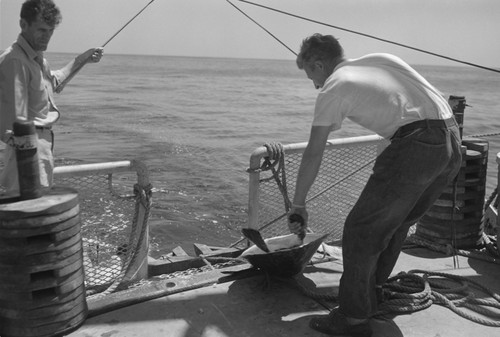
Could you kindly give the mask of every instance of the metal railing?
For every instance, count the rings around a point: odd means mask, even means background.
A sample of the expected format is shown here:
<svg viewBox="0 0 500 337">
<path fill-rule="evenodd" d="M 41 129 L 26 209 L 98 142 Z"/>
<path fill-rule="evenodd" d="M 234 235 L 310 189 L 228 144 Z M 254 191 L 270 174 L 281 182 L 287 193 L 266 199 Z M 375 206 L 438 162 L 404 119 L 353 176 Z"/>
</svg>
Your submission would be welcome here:
<svg viewBox="0 0 500 337">
<path fill-rule="evenodd" d="M 80 216 L 82 236 L 84 251 L 84 263 L 86 287 L 90 294 L 104 292 L 111 287 L 115 288 L 120 284 L 133 282 L 148 277 L 148 268 L 147 257 L 149 248 L 148 221 L 151 202 L 151 189 L 147 167 L 141 161 L 119 161 L 113 162 L 91 164 L 60 166 L 54 169 L 54 185 L 71 187 L 78 191 L 80 207 Z"/>
<path fill-rule="evenodd" d="M 307 205 L 310 216 L 309 221 L 309 228 L 316 233 L 321 234 L 330 233 L 329 240 L 333 241 L 341 239 L 344 220 L 357 199 L 371 172 L 375 158 L 388 143 L 383 138 L 376 135 L 349 138 L 333 139 L 328 141 L 319 173 L 308 195 Z M 248 227 L 260 230 L 265 238 L 288 233 L 284 203 L 283 189 L 279 189 L 272 171 L 261 169 L 263 160 L 268 155 L 266 146 L 262 146 L 256 149 L 250 156 L 249 176 Z M 286 186 L 285 191 L 293 198 L 296 178 L 302 155 L 307 143 L 297 143 L 283 146 L 285 158 Z"/>
</svg>

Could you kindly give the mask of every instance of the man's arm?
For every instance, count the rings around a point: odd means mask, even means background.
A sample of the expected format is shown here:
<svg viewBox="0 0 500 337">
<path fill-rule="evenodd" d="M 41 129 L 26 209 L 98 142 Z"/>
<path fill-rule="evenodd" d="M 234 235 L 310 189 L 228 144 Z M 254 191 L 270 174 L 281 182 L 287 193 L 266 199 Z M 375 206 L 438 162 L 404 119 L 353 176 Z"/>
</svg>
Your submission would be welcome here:
<svg viewBox="0 0 500 337">
<path fill-rule="evenodd" d="M 56 92 L 61 92 L 65 85 L 82 69 L 85 64 L 90 63 L 94 63 L 99 62 L 103 54 L 103 48 L 91 48 L 70 61 L 67 65 L 62 68 L 58 70 L 53 72 L 53 76 L 56 78 L 55 89 Z"/>
<path fill-rule="evenodd" d="M 298 173 L 296 185 L 295 194 L 293 201 L 294 205 L 304 206 L 308 192 L 315 180 L 321 164 L 323 155 L 331 128 L 328 126 L 313 126 L 311 129 L 310 138 L 307 146 L 303 154 L 302 159 Z"/>
<path fill-rule="evenodd" d="M 311 130 L 309 142 L 303 154 L 297 178 L 294 198 L 292 203 L 292 207 L 288 214 L 288 225 L 290 232 L 297 234 L 300 236 L 304 234 L 308 224 L 308 213 L 305 207 L 306 198 L 309 191 L 316 178 L 322 161 L 323 155 L 331 128 L 328 126 L 313 126 Z M 295 215 L 299 215 L 298 219 Z"/>
</svg>

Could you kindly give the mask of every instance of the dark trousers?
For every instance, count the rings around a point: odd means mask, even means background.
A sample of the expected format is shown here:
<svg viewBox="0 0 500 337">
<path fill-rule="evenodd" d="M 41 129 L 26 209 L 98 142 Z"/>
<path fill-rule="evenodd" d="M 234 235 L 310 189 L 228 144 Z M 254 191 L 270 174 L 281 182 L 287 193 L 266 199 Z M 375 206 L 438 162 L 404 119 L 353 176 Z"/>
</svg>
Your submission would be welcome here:
<svg viewBox="0 0 500 337">
<path fill-rule="evenodd" d="M 440 195 L 445 187 L 453 181 L 461 167 L 461 144 L 459 131 L 455 122 L 449 126 L 426 126 L 413 129 L 406 127 L 403 132 L 398 132 L 389 145 L 376 160 L 373 171 L 357 202 L 346 219 L 343 235 L 343 257 L 344 271 L 340 282 L 339 297 L 339 308 L 346 316 L 356 318 L 368 318 L 377 311 L 376 285 L 383 285 L 390 275 L 395 265 L 410 227 L 418 221 L 433 204 Z"/>
</svg>

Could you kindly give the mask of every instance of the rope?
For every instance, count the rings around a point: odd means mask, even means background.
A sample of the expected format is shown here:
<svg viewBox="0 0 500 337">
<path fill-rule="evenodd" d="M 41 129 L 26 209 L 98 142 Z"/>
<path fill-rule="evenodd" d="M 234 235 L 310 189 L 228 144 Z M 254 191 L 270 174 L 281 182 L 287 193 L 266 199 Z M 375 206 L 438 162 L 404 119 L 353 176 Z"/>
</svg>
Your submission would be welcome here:
<svg viewBox="0 0 500 337">
<path fill-rule="evenodd" d="M 230 1 L 228 0 L 226 0 L 228 3 L 241 13 L 250 20 L 257 25 L 267 33 L 271 36 L 282 45 L 295 55 L 297 56 L 297 55 L 294 51 L 278 38 L 268 30 L 252 18 L 239 8 Z"/>
<path fill-rule="evenodd" d="M 229 262 L 234 263 L 248 263 L 248 260 L 244 258 L 240 257 L 232 257 L 212 256 L 206 256 L 202 254 L 198 255 L 208 267 L 209 265 L 212 270 L 213 266 L 213 263 L 217 264 L 218 263 L 225 263 Z"/>
<path fill-rule="evenodd" d="M 382 288 L 384 298 L 375 316 L 381 316 L 391 314 L 406 314 L 426 309 L 435 304 L 447 307 L 455 313 L 464 318 L 479 324 L 494 327 L 500 327 L 500 312 L 491 309 L 500 309 L 500 295 L 479 283 L 461 276 L 437 272 L 418 270 L 412 270 L 407 273 L 402 272 L 393 277 L 389 278 Z M 321 293 L 307 287 L 296 278 L 285 278 L 273 276 L 272 279 L 278 280 L 298 290 L 304 295 L 312 299 L 318 300 L 337 301 L 337 297 L 332 294 Z M 243 258 L 219 258 L 207 257 L 207 260 L 244 262 Z M 489 295 L 489 299 L 477 298 L 473 291 L 475 288 Z M 454 286 L 449 286 L 450 282 Z"/>
<path fill-rule="evenodd" d="M 452 245 L 453 247 L 457 247 L 457 225 L 455 219 L 456 213 L 458 209 L 457 204 L 457 196 L 458 174 L 454 177 L 453 184 L 453 188 L 452 211 L 451 215 L 452 225 L 450 226 L 451 232 L 451 237 Z M 458 257 L 454 254 L 453 255 L 452 254 L 453 258 L 454 269 L 460 268 L 459 267 L 459 261 Z"/>
<path fill-rule="evenodd" d="M 112 40 L 126 27 L 136 18 L 150 5 L 156 0 L 152 0 L 147 4 L 136 14 L 124 25 L 115 33 L 102 45 L 102 49 L 103 48 Z"/>
<path fill-rule="evenodd" d="M 483 325 L 495 327 L 500 327 L 500 313 L 491 309 L 500 309 L 500 295 L 474 281 L 461 276 L 420 270 L 412 270 L 407 273 L 403 272 L 389 279 L 383 286 L 384 300 L 380 306 L 376 316 L 397 313 L 409 313 L 425 309 L 434 304 L 443 305 L 462 317 Z M 477 298 L 473 291 L 473 287 L 489 295 L 490 299 Z M 451 282 L 459 286 L 452 287 L 446 287 Z"/>
<path fill-rule="evenodd" d="M 434 251 L 442 253 L 446 255 L 451 255 L 456 254 L 470 258 L 473 258 L 497 264 L 500 264 L 500 259 L 487 255 L 471 251 L 466 250 L 456 249 L 450 245 L 440 245 L 424 239 L 415 235 L 411 235 L 406 238 L 405 243 L 409 243 L 414 244 L 418 246 L 424 247 Z"/>
<path fill-rule="evenodd" d="M 74 69 L 54 90 L 58 93 L 62 92 L 62 91 L 69 81 L 71 81 L 76 74 L 84 67 L 85 63 L 82 63 L 82 64 Z M 156 0 L 152 0 L 146 5 L 134 16 L 124 25 L 105 42 L 101 47 L 102 48 L 103 48 L 113 39 L 127 26 L 138 16 L 152 3 Z"/>
<path fill-rule="evenodd" d="M 281 143 L 266 143 L 264 145 L 268 152 L 268 157 L 265 157 L 263 167 L 266 166 L 271 170 L 272 176 L 275 180 L 278 187 L 282 195 L 284 200 L 284 204 L 286 213 L 290 210 L 291 206 L 291 202 L 288 195 L 287 185 L 286 178 L 285 165 L 284 156 L 285 158 L 284 148 Z M 271 159 L 274 160 L 274 164 L 270 162 Z M 275 168 L 277 165 L 277 169 Z"/>
<path fill-rule="evenodd" d="M 479 134 L 473 135 L 469 135 L 465 137 L 479 138 L 495 136 L 500 136 L 500 132 L 495 133 Z"/>
</svg>

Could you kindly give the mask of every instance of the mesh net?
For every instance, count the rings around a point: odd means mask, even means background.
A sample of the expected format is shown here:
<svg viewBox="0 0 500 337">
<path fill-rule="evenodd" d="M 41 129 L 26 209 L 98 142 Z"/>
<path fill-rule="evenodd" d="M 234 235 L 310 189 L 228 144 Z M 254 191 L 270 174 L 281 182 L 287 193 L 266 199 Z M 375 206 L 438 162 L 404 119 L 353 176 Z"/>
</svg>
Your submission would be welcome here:
<svg viewBox="0 0 500 337">
<path fill-rule="evenodd" d="M 95 164 L 85 165 L 67 165 L 56 167 L 54 174 L 54 185 L 72 188 L 78 192 L 79 206 L 79 213 L 83 250 L 83 262 L 85 274 L 85 283 L 88 295 L 112 291 L 118 287 L 124 285 L 135 276 L 139 252 L 147 252 L 147 242 L 144 236 L 147 226 L 151 199 L 149 194 L 143 192 L 150 189 L 147 175 L 142 164 L 135 162 L 116 162 L 96 164 L 99 169 L 88 169 Z M 67 168 L 71 168 L 71 173 L 57 173 Z M 143 205 L 144 212 L 138 212 L 138 205 Z M 142 174 L 147 176 L 139 179 L 138 166 Z M 0 194 L 5 192 L 0 186 Z"/>
<path fill-rule="evenodd" d="M 60 178 L 56 176 L 54 181 L 55 185 L 71 187 L 77 190 L 79 195 L 81 230 L 83 240 L 84 254 L 85 281 L 88 290 L 100 291 L 115 281 L 121 273 L 128 251 L 128 245 L 132 231 L 135 207 L 135 198 L 132 190 L 123 195 L 114 191 L 112 180 L 113 174 L 103 174 L 87 176 L 77 176 Z M 119 186 L 122 191 L 124 186 Z"/>
<path fill-rule="evenodd" d="M 309 229 L 318 234 L 330 234 L 328 241 L 336 241 L 341 239 L 344 221 L 360 194 L 371 172 L 381 141 L 379 140 L 360 144 L 359 146 L 330 146 L 326 148 L 320 170 L 314 183 L 308 195 L 307 206 L 309 214 Z M 279 235 L 289 234 L 287 223 L 284 197 L 277 184 L 272 172 L 268 170 L 260 173 L 258 209 L 258 225 L 264 238 Z M 303 148 L 299 151 L 289 153 L 285 151 L 285 167 L 288 195 L 293 196 L 296 177 L 302 156 Z"/>
</svg>

